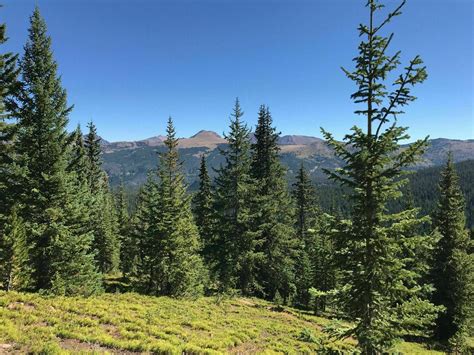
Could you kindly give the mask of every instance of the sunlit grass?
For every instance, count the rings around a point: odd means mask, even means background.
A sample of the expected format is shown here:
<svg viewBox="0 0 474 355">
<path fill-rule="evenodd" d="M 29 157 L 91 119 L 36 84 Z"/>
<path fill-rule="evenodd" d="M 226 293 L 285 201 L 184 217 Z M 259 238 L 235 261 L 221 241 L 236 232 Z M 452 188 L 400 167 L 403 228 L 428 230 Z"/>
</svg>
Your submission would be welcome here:
<svg viewBox="0 0 474 355">
<path fill-rule="evenodd" d="M 2 292 L 0 296 L 0 350 L 53 354 L 74 353 L 101 353 L 127 351 L 176 354 L 185 353 L 215 354 L 220 353 L 313 353 L 319 350 L 337 350 L 350 353 L 356 349 L 354 339 L 340 340 L 330 339 L 322 329 L 332 321 L 288 308 L 281 312 L 275 311 L 272 304 L 259 300 L 242 298 L 227 299 L 218 303 L 215 298 L 202 298 L 195 300 L 179 300 L 162 297 L 149 297 L 131 293 L 123 294 L 106 294 L 91 298 L 45 297 L 33 294 L 8 293 Z M 401 343 L 394 351 L 406 353 L 433 353 L 419 344 Z"/>
</svg>

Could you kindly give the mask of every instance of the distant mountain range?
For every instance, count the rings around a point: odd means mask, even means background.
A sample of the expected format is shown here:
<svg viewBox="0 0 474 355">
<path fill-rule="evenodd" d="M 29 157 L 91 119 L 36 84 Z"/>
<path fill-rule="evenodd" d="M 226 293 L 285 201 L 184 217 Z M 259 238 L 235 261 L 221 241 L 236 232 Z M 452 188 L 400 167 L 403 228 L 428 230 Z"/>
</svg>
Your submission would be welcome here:
<svg viewBox="0 0 474 355">
<path fill-rule="evenodd" d="M 141 185 L 145 180 L 148 171 L 157 168 L 157 153 L 163 151 L 164 147 L 163 142 L 166 137 L 162 136 L 155 136 L 139 141 L 108 142 L 102 138 L 104 168 L 108 172 L 111 184 L 116 185 L 122 180 L 130 187 Z M 297 135 L 286 135 L 279 138 L 279 143 L 281 150 L 281 160 L 287 167 L 290 181 L 302 162 L 310 172 L 313 179 L 320 182 L 326 180 L 321 168 L 335 168 L 341 166 L 342 162 L 334 154 L 333 150 L 321 139 L 316 137 Z M 225 148 L 226 140 L 216 132 L 203 130 L 190 137 L 179 139 L 180 156 L 183 162 L 183 167 L 186 177 L 191 188 L 195 187 L 201 154 L 206 154 L 209 167 L 212 175 L 215 171 L 211 168 L 218 168 L 223 160 L 218 148 Z M 443 164 L 450 150 L 456 163 L 474 158 L 474 140 L 457 140 L 440 138 L 431 140 L 428 148 L 421 161 L 413 168 L 417 169 L 436 166 Z"/>
</svg>

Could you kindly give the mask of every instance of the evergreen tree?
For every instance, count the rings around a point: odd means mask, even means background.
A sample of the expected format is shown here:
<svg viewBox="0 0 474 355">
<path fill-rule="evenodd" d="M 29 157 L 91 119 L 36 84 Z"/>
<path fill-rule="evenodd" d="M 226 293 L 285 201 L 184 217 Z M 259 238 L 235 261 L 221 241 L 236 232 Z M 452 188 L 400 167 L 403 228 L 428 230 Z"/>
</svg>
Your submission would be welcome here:
<svg viewBox="0 0 474 355">
<path fill-rule="evenodd" d="M 295 305 L 306 308 L 312 307 L 317 313 L 325 311 L 327 300 L 327 293 L 333 290 L 336 286 L 337 269 L 334 256 L 333 230 L 337 223 L 335 218 L 327 214 L 323 214 L 317 203 L 316 192 L 308 173 L 301 164 L 294 185 L 293 196 L 296 207 L 296 221 L 295 226 L 299 242 L 299 246 L 295 277 L 297 290 Z M 318 297 L 311 295 L 310 288 L 317 291 Z"/>
<path fill-rule="evenodd" d="M 433 296 L 434 303 L 446 307 L 446 311 L 438 316 L 436 334 L 439 340 L 449 341 L 454 352 L 459 353 L 465 350 L 465 341 L 472 325 L 474 313 L 474 256 L 472 252 L 472 244 L 466 227 L 465 206 L 463 195 L 460 189 L 457 175 L 450 155 L 442 175 L 440 185 L 440 197 L 437 210 L 434 217 L 434 224 L 440 235 L 435 256 L 433 274 L 434 283 L 436 290 Z"/>
<path fill-rule="evenodd" d="M 120 259 L 120 243 L 118 235 L 118 224 L 113 197 L 109 189 L 107 176 L 102 167 L 100 139 L 93 121 L 88 124 L 89 131 L 85 138 L 85 146 L 87 161 L 88 182 L 90 191 L 92 193 L 93 199 L 90 207 L 92 211 L 91 216 L 90 225 L 94 235 L 94 248 L 96 251 L 96 261 L 102 273 L 112 273 L 118 271 Z"/>
<path fill-rule="evenodd" d="M 29 266 L 29 250 L 26 239 L 26 233 L 25 226 L 22 220 L 17 214 L 17 208 L 13 208 L 8 219 L 4 222 L 2 230 L 3 230 L 2 238 L 0 242 L 0 288 L 6 290 L 27 290 L 31 282 L 30 278 L 31 274 L 31 269 Z"/>
<path fill-rule="evenodd" d="M 25 223 L 27 242 L 30 249 L 30 265 L 33 270 L 31 287 L 36 290 L 48 289 L 69 294 L 76 292 L 91 294 L 99 289 L 100 279 L 93 264 L 90 243 L 92 236 L 84 228 L 87 218 L 87 210 L 83 204 L 84 196 L 75 174 L 67 171 L 67 159 L 70 155 L 67 139 L 66 127 L 71 107 L 67 106 L 66 93 L 61 84 L 51 49 L 51 41 L 46 32 L 46 25 L 37 7 L 30 19 L 29 39 L 25 47 L 25 52 L 20 64 L 22 84 L 12 104 L 13 116 L 18 119 L 15 141 L 15 160 L 27 171 L 19 182 L 22 188 L 20 216 Z M 83 283 L 80 289 L 75 286 L 77 282 Z M 61 284 L 61 291 L 57 288 Z"/>
<path fill-rule="evenodd" d="M 317 291 L 319 297 L 311 299 L 313 309 L 317 314 L 325 311 L 329 301 L 331 293 L 336 291 L 338 275 L 339 273 L 336 261 L 335 254 L 336 249 L 335 247 L 333 230 L 336 229 L 339 222 L 338 219 L 330 215 L 321 213 L 318 217 L 316 226 L 308 231 L 306 238 L 305 250 L 309 257 L 312 274 L 312 288 Z"/>
<path fill-rule="evenodd" d="M 129 238 L 126 246 L 131 262 L 129 266 L 129 270 L 124 270 L 126 276 L 130 278 L 135 289 L 144 293 L 151 292 L 151 286 L 155 262 L 154 255 L 151 251 L 154 246 L 154 240 L 155 238 L 151 232 L 150 226 L 159 223 L 157 210 L 159 198 L 157 189 L 156 172 L 149 171 L 146 182 L 140 189 L 137 199 L 137 206 L 131 218 Z"/>
<path fill-rule="evenodd" d="M 133 244 L 131 240 L 130 231 L 130 217 L 128 209 L 128 203 L 124 185 L 122 180 L 119 189 L 116 196 L 116 204 L 118 227 L 118 233 L 120 248 L 120 270 L 125 274 L 130 273 L 132 269 L 133 259 L 133 253 L 130 252 L 133 248 Z"/>
<path fill-rule="evenodd" d="M 268 107 L 261 105 L 259 112 L 258 122 L 255 132 L 255 142 L 252 146 L 252 154 L 251 175 L 255 181 L 256 191 L 252 205 L 255 210 L 256 217 L 253 224 L 253 229 L 261 243 L 256 250 L 260 252 L 263 257 L 258 265 L 259 269 L 257 279 L 258 283 L 262 288 L 261 295 L 272 300 L 278 292 L 285 303 L 295 292 L 294 277 L 294 261 L 297 244 L 293 226 L 293 216 L 292 201 L 288 190 L 285 176 L 286 172 L 280 161 L 279 156 L 278 138 L 279 134 L 273 126 L 272 118 Z"/>
<path fill-rule="evenodd" d="M 75 131 L 71 134 L 70 139 L 71 151 L 71 155 L 68 160 L 69 161 L 68 168 L 68 172 L 75 172 L 79 180 L 83 183 L 88 183 L 88 162 L 85 149 L 83 135 L 80 126 L 78 125 Z"/>
<path fill-rule="evenodd" d="M 105 174 L 102 168 L 100 137 L 98 136 L 96 127 L 94 123 L 90 121 L 87 126 L 89 131 L 85 137 L 84 145 L 86 150 L 86 154 L 88 159 L 88 179 L 91 191 L 96 191 L 103 187 L 106 180 Z"/>
<path fill-rule="evenodd" d="M 146 249 L 141 251 L 144 269 L 138 271 L 141 279 L 145 279 L 146 283 L 142 286 L 146 293 L 156 295 L 162 295 L 183 297 L 200 295 L 203 291 L 206 274 L 202 260 L 199 254 L 200 247 L 199 234 L 192 215 L 190 200 L 187 194 L 177 148 L 178 140 L 175 136 L 175 130 L 170 117 L 167 128 L 167 138 L 164 143 L 167 150 L 160 157 L 160 163 L 158 171 L 158 183 L 151 181 L 149 185 L 148 197 L 151 197 L 143 207 L 146 226 L 143 245 Z"/>
<path fill-rule="evenodd" d="M 293 197 L 295 201 L 296 209 L 296 222 L 295 224 L 298 238 L 304 242 L 309 229 L 314 228 L 317 222 L 317 218 L 320 213 L 317 202 L 316 192 L 309 175 L 303 164 L 302 164 L 296 176 L 296 180 L 293 186 Z"/>
<path fill-rule="evenodd" d="M 395 17 L 399 15 L 404 1 L 377 24 L 375 15 L 384 7 L 376 1 L 369 0 L 367 4 L 369 11 L 369 25 L 359 25 L 360 36 L 366 38 L 359 44 L 359 54 L 354 60 L 357 66 L 353 72 L 344 70 L 347 76 L 357 84 L 358 90 L 351 96 L 355 103 L 365 106 L 354 113 L 365 116 L 367 123 L 367 131 L 355 126 L 342 142 L 336 141 L 331 134 L 323 131 L 328 142 L 335 150 L 337 155 L 344 160 L 346 166 L 334 172 L 328 172 L 331 178 L 350 188 L 353 205 L 352 220 L 340 234 L 340 259 L 343 272 L 340 299 L 342 306 L 356 322 L 354 328 L 347 332 L 356 334 L 361 351 L 369 355 L 389 349 L 400 334 L 407 330 L 406 319 L 416 313 L 420 327 L 426 327 L 435 319 L 437 308 L 424 299 L 418 283 L 421 276 L 407 268 L 408 260 L 399 258 L 403 245 L 410 245 L 409 231 L 419 222 L 414 211 L 408 210 L 393 214 L 387 213 L 387 203 L 401 196 L 400 187 L 407 181 L 401 178 L 402 170 L 414 163 L 423 151 L 427 140 L 416 141 L 401 152 L 397 143 L 408 138 L 407 128 L 396 126 L 396 118 L 402 113 L 401 108 L 416 99 L 410 92 L 410 87 L 423 81 L 427 75 L 420 58 L 416 56 L 395 81 L 393 92 L 386 92 L 385 79 L 399 64 L 400 51 L 391 56 L 386 53 L 393 36 L 384 37 L 379 33 Z"/>
<path fill-rule="evenodd" d="M 310 288 L 315 286 L 314 281 L 313 259 L 314 255 L 311 255 L 314 234 L 309 230 L 316 227 L 318 212 L 316 201 L 316 192 L 311 182 L 309 175 L 302 164 L 296 176 L 296 181 L 293 185 L 293 197 L 295 204 L 295 214 L 296 218 L 295 227 L 299 245 L 296 263 L 295 277 L 296 291 L 294 302 L 295 306 L 308 308 L 310 303 L 311 298 L 309 292 Z"/>
<path fill-rule="evenodd" d="M 259 287 L 256 281 L 257 262 L 261 255 L 255 251 L 259 241 L 256 235 L 252 233 L 253 211 L 251 206 L 255 191 L 250 173 L 251 162 L 250 151 L 249 129 L 241 120 L 243 115 L 238 98 L 236 100 L 230 123 L 230 131 L 225 137 L 228 143 L 226 149 L 221 151 L 226 163 L 217 170 L 217 176 L 215 180 L 215 188 L 214 209 L 216 213 L 216 221 L 215 266 L 215 270 L 218 275 L 220 284 L 220 290 L 225 292 L 234 288 L 238 289 L 245 295 L 251 294 Z"/>
<path fill-rule="evenodd" d="M 9 120 L 11 118 L 8 108 L 6 107 L 13 91 L 17 85 L 18 69 L 16 68 L 17 56 L 12 53 L 9 52 L 0 54 L 0 247 L 1 247 L 5 232 L 4 228 L 10 216 L 15 199 L 16 185 L 18 180 L 17 173 L 19 173 L 18 168 L 14 163 L 13 149 L 13 145 L 15 124 Z M 0 26 L 0 45 L 4 44 L 7 40 L 6 33 L 6 25 L 2 23 Z"/>
<path fill-rule="evenodd" d="M 114 273 L 119 270 L 120 256 L 120 251 L 119 228 L 116 212 L 114 198 L 107 186 L 103 186 L 95 193 L 93 192 L 90 221 L 90 228 L 94 236 L 94 241 L 93 245 L 96 255 L 96 262 L 101 272 L 105 274 L 110 273 Z"/>
<path fill-rule="evenodd" d="M 213 249 L 215 225 L 214 221 L 213 200 L 211 181 L 207 169 L 205 156 L 202 155 L 199 173 L 199 187 L 198 191 L 194 197 L 194 214 L 200 237 L 202 244 L 202 255 L 207 264 L 209 265 L 212 259 L 214 251 Z"/>
</svg>

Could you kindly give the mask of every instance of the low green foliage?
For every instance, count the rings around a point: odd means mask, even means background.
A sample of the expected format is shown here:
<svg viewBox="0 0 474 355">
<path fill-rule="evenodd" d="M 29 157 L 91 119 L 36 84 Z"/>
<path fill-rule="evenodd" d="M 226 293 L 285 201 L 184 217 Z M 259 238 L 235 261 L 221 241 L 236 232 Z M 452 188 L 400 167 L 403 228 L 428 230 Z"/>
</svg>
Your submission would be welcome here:
<svg viewBox="0 0 474 355">
<path fill-rule="evenodd" d="M 113 353 L 119 351 L 132 351 L 176 354 L 185 353 L 211 354 L 226 353 L 296 353 L 322 351 L 337 351 L 354 352 L 356 343 L 354 339 L 339 340 L 331 339 L 323 330 L 331 321 L 318 317 L 286 307 L 283 312 L 275 312 L 272 303 L 254 299 L 243 298 L 225 299 L 218 303 L 215 298 L 202 298 L 195 300 L 178 300 L 165 297 L 150 297 L 132 293 L 122 294 L 105 294 L 91 298 L 69 297 L 46 297 L 35 294 L 26 294 L 14 292 L 0 292 L 0 343 L 4 348 L 16 351 L 48 354 L 87 353 Z M 395 350 L 407 353 L 432 353 L 419 344 L 401 343 Z"/>
</svg>

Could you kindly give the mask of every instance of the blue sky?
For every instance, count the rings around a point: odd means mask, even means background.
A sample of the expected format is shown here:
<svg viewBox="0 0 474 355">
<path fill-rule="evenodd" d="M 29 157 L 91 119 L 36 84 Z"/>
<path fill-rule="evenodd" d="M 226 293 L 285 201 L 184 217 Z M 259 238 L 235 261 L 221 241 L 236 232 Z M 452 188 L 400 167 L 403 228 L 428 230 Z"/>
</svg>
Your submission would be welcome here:
<svg viewBox="0 0 474 355">
<path fill-rule="evenodd" d="M 320 136 L 320 125 L 340 138 L 355 124 L 363 125 L 362 119 L 353 114 L 355 107 L 349 97 L 356 87 L 341 73 L 340 66 L 351 68 L 359 40 L 355 27 L 367 18 L 364 0 L 176 0 L 171 1 L 134 0 L 3 0 L 4 7 L 0 11 L 0 20 L 7 23 L 9 41 L 6 49 L 22 53 L 27 34 L 28 19 L 37 3 L 46 20 L 64 85 L 68 91 L 69 103 L 76 105 L 70 117 L 70 128 L 93 119 L 103 137 L 109 140 L 136 140 L 163 133 L 168 115 L 174 117 L 179 136 L 189 136 L 201 129 L 214 130 L 219 133 L 227 130 L 229 114 L 236 96 L 240 97 L 247 123 L 255 125 L 258 106 L 263 103 L 269 105 L 276 125 L 283 134 L 302 134 Z M 388 28 L 396 33 L 391 50 L 401 50 L 404 62 L 419 53 L 426 62 L 429 79 L 413 92 L 420 98 L 406 109 L 407 114 L 400 119 L 401 124 L 410 126 L 412 139 L 425 136 L 470 139 L 474 138 L 473 87 L 474 8 L 472 0 L 409 0 L 403 15 L 392 22 Z M 388 6 L 398 4 L 396 0 L 386 0 Z"/>
</svg>

